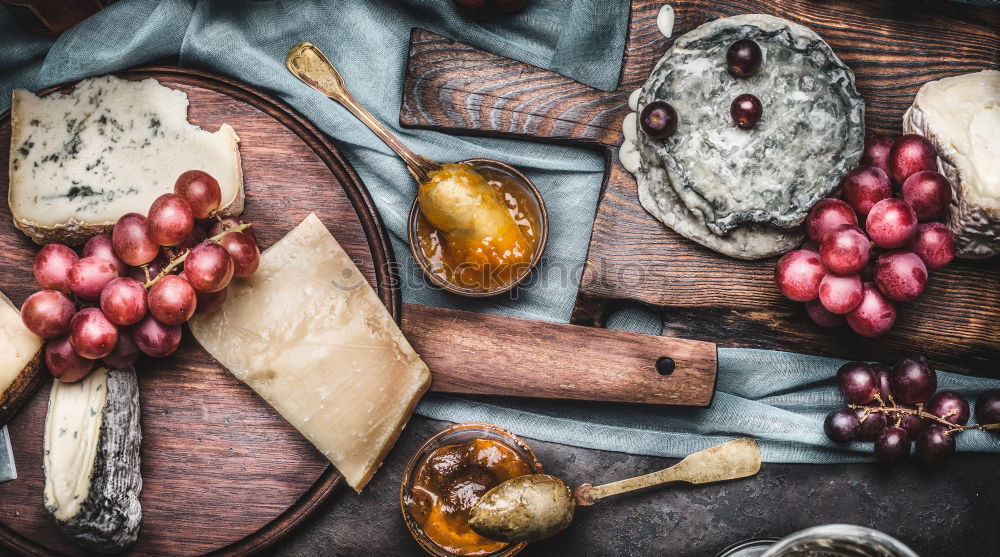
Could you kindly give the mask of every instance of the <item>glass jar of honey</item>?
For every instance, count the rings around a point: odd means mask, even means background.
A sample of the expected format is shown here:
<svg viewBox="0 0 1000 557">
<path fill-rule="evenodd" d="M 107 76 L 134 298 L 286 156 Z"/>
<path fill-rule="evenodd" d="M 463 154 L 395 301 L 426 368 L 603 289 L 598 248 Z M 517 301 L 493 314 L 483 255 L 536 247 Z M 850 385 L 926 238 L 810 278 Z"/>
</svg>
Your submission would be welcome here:
<svg viewBox="0 0 1000 557">
<path fill-rule="evenodd" d="M 434 435 L 415 454 L 405 470 L 400 493 L 401 510 L 407 527 L 415 539 L 427 553 L 436 557 L 510 557 L 520 552 L 527 545 L 488 540 L 475 532 L 468 526 L 468 517 L 472 507 L 486 491 L 508 479 L 522 475 L 542 473 L 542 466 L 526 444 L 508 431 L 494 425 L 478 423 L 466 423 L 451 426 Z"/>
</svg>

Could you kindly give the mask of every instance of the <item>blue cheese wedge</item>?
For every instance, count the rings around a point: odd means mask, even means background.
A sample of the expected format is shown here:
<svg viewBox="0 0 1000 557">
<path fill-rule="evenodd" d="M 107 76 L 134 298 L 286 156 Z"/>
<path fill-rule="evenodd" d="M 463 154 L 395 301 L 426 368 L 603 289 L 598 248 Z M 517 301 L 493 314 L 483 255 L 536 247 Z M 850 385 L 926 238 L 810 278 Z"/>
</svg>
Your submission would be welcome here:
<svg viewBox="0 0 1000 557">
<path fill-rule="evenodd" d="M 90 552 L 113 553 L 125 550 L 136 542 L 141 518 L 139 495 L 142 485 L 140 470 L 140 414 L 136 374 L 132 368 L 110 370 L 101 366 L 77 383 L 53 382 L 45 424 L 44 455 L 44 501 L 46 509 L 55 519 L 58 527 L 77 544 Z"/>
<path fill-rule="evenodd" d="M 156 197 L 172 191 L 176 179 L 184 170 L 203 170 L 216 178 L 222 191 L 222 214 L 235 215 L 243 210 L 243 186 L 237 134 L 225 123 L 214 134 L 187 122 L 188 99 L 186 93 L 166 87 L 153 80 L 131 81 L 109 76 L 83 80 L 69 93 L 39 97 L 26 90 L 15 90 L 11 109 L 12 137 L 11 142 L 9 204 L 16 226 L 38 243 L 80 244 L 96 233 L 107 231 L 121 215 L 131 212 L 145 214 Z"/>
<path fill-rule="evenodd" d="M 321 452 L 344 476 L 349 485 L 358 491 L 369 481 L 396 440 L 418 401 L 430 384 L 430 371 L 413 349 L 367 281 L 321 221 L 313 214 L 262 254 L 259 268 L 251 277 L 232 281 L 225 304 L 213 314 L 195 316 L 188 324 L 197 341 L 230 372 L 253 389 Z"/>
<path fill-rule="evenodd" d="M 44 341 L 25 327 L 18 310 L 10 300 L 0 292 L 0 426 L 5 424 L 40 385 L 46 374 L 42 365 Z"/>
<path fill-rule="evenodd" d="M 1000 255 L 1000 70 L 985 70 L 978 72 L 935 80 L 921 86 L 911 107 L 904 116 L 904 132 L 921 134 L 935 146 L 939 157 L 939 167 L 951 182 L 954 192 L 948 223 L 956 238 L 957 256 L 965 258 L 986 258 Z"/>
</svg>

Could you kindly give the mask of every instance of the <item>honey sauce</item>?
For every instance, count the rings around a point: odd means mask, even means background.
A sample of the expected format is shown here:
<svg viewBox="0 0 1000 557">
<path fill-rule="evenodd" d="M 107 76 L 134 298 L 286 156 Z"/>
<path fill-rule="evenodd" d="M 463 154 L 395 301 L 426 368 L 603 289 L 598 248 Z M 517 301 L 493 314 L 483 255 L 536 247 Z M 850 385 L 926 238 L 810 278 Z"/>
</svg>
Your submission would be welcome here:
<svg viewBox="0 0 1000 557">
<path fill-rule="evenodd" d="M 416 470 L 408 507 L 414 519 L 428 538 L 443 549 L 455 555 L 468 556 L 482 556 L 501 550 L 510 544 L 487 539 L 474 532 L 467 523 L 471 509 L 488 490 L 511 478 L 533 473 L 530 464 L 514 450 L 499 442 L 486 439 L 477 439 L 467 443 L 442 446 L 431 452 Z"/>
<path fill-rule="evenodd" d="M 499 169 L 485 165 L 474 168 L 467 164 L 444 164 L 442 170 L 431 175 L 431 179 L 420 186 L 418 196 L 421 212 L 416 225 L 416 234 L 421 253 L 430 264 L 431 271 L 446 282 L 471 290 L 486 291 L 514 282 L 530 269 L 540 233 L 540 225 L 536 207 L 529 193 L 516 178 Z"/>
</svg>

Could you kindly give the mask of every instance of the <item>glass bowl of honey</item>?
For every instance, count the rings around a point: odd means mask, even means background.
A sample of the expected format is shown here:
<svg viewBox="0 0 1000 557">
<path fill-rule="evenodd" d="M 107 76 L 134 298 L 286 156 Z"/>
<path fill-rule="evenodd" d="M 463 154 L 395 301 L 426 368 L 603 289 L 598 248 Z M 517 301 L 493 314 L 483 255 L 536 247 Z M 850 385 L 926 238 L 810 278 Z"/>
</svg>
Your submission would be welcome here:
<svg viewBox="0 0 1000 557">
<path fill-rule="evenodd" d="M 427 553 L 436 557 L 509 557 L 520 553 L 527 544 L 494 541 L 481 536 L 468 527 L 468 519 L 471 509 L 488 490 L 513 477 L 543 473 L 542 465 L 525 443 L 510 432 L 495 425 L 480 423 L 464 423 L 453 425 L 435 434 L 418 449 L 407 465 L 401 484 L 400 501 L 404 521 L 412 536 Z"/>
<path fill-rule="evenodd" d="M 529 178 L 512 166 L 487 159 L 469 159 L 458 163 L 443 165 L 443 173 L 431 180 L 441 180 L 445 174 L 451 179 L 447 187 L 437 188 L 438 196 L 426 195 L 424 183 L 411 208 L 408 223 L 408 236 L 411 253 L 425 275 L 434 284 L 454 294 L 470 297 L 488 297 L 508 292 L 526 280 L 543 255 L 548 235 L 548 216 L 542 196 Z M 422 207 L 421 199 L 437 201 L 432 208 Z M 450 230 L 435 226 L 432 222 L 453 225 Z"/>
</svg>

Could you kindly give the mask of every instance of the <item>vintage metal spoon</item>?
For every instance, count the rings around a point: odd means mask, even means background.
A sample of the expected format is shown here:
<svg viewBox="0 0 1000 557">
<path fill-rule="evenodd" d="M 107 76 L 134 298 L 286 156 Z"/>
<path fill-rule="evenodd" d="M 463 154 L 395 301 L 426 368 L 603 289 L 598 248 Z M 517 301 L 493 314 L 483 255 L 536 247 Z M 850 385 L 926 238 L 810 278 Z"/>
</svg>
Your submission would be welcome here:
<svg viewBox="0 0 1000 557">
<path fill-rule="evenodd" d="M 344 106 L 374 133 L 402 159 L 411 174 L 419 185 L 429 181 L 429 174 L 442 168 L 440 164 L 414 152 L 395 136 L 370 113 L 348 92 L 343 78 L 319 48 L 307 41 L 292 47 L 286 58 L 286 66 L 291 73 L 308 85 Z M 410 214 L 408 232 L 411 251 L 423 271 L 431 281 L 451 292 L 465 296 L 480 297 L 496 295 L 508 291 L 524 281 L 541 258 L 547 237 L 548 221 L 544 201 L 539 191 L 527 176 L 509 164 L 491 159 L 477 158 L 464 161 L 476 168 L 490 166 L 499 169 L 520 183 L 525 191 L 534 198 L 539 210 L 538 220 L 540 228 L 537 245 L 529 266 L 518 279 L 489 290 L 471 291 L 445 281 L 431 271 L 430 264 L 417 247 L 417 242 L 413 236 L 420 207 L 415 199 Z"/>
<path fill-rule="evenodd" d="M 512 542 L 532 542 L 552 536 L 568 527 L 572 520 L 576 507 L 593 505 L 597 500 L 610 496 L 671 482 L 684 482 L 692 484 L 703 484 L 748 477 L 757 473 L 761 465 L 760 448 L 752 438 L 740 438 L 690 455 L 675 465 L 660 471 L 599 486 L 584 484 L 574 491 L 558 477 L 540 474 L 521 476 L 506 481 L 487 492 L 471 510 L 469 524 L 474 531 L 492 540 Z"/>
</svg>

